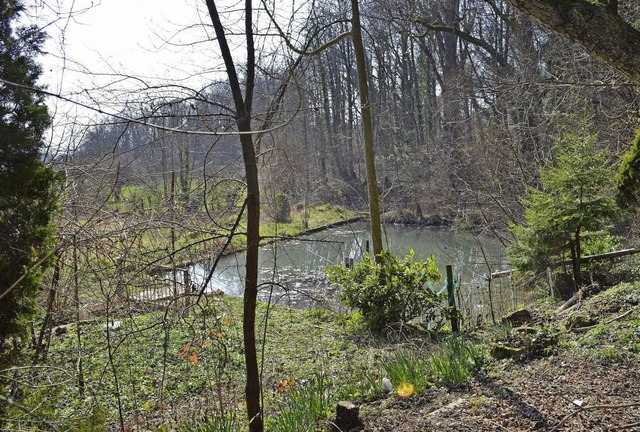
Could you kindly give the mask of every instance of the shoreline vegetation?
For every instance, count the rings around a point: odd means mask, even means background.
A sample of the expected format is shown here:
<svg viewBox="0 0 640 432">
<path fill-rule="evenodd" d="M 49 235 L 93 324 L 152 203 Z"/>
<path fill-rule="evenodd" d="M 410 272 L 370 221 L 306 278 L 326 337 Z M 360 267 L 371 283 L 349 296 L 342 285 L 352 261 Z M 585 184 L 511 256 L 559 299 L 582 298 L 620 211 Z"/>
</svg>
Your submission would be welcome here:
<svg viewBox="0 0 640 432">
<path fill-rule="evenodd" d="M 280 241 L 284 241 L 324 231 L 328 229 L 368 220 L 367 214 L 362 214 L 326 204 L 311 208 L 311 216 L 306 229 L 300 221 L 301 215 L 294 215 L 290 223 L 267 223 L 261 225 L 261 236 L 263 240 L 259 243 L 261 247 Z M 422 216 L 408 210 L 391 210 L 382 215 L 383 223 L 389 224 L 411 226 L 438 227 L 453 226 L 453 222 L 439 215 Z M 151 273 L 161 272 L 170 270 L 174 267 L 187 267 L 210 258 L 210 252 L 189 260 L 175 262 L 173 267 L 160 265 L 150 270 Z M 243 252 L 246 248 L 240 239 L 240 243 L 232 241 L 220 256 L 224 257 Z M 336 212 L 327 216 L 314 218 L 315 213 Z M 239 239 L 243 238 L 243 234 L 238 234 Z"/>
</svg>

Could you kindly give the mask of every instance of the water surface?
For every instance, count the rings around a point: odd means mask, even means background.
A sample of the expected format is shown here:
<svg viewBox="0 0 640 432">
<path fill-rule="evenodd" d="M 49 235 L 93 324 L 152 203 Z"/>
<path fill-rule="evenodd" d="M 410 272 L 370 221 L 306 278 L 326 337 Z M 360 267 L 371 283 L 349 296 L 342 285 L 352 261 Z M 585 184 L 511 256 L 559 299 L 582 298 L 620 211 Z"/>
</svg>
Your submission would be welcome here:
<svg viewBox="0 0 640 432">
<path fill-rule="evenodd" d="M 259 254 L 259 299 L 300 309 L 307 309 L 320 306 L 337 307 L 336 287 L 331 284 L 323 271 L 328 264 L 343 263 L 350 259 L 356 261 L 363 259 L 369 237 L 368 224 L 361 222 L 353 224 L 330 229 L 292 240 L 278 242 L 261 248 Z M 458 298 L 469 315 L 488 315 L 486 275 L 501 268 L 505 259 L 503 249 L 497 240 L 490 237 L 475 235 L 467 231 L 457 231 L 449 228 L 400 226 L 391 225 L 384 228 L 385 247 L 398 255 L 404 256 L 412 249 L 415 253 L 415 260 L 425 259 L 433 254 L 443 275 L 446 265 L 453 265 L 455 281 L 460 288 Z M 207 291 L 219 290 L 229 295 L 243 295 L 245 253 L 240 253 L 221 259 L 207 287 Z M 194 265 L 190 269 L 191 279 L 198 286 L 202 286 L 211 268 L 211 262 Z M 493 300 L 495 304 L 506 301 L 497 297 L 502 293 L 496 292 Z M 433 287 L 437 290 L 444 288 L 444 282 L 440 282 Z"/>
</svg>

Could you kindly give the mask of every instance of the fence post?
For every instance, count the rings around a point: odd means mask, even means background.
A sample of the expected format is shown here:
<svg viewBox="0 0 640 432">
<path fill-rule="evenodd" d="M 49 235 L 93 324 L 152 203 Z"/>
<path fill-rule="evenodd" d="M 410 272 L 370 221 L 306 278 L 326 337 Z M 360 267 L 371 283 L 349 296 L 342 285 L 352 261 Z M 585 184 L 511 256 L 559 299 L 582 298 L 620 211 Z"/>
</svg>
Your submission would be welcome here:
<svg viewBox="0 0 640 432">
<path fill-rule="evenodd" d="M 182 269 L 183 275 L 183 280 L 185 300 L 185 305 L 188 306 L 190 305 L 190 297 L 189 297 L 192 293 L 192 287 L 191 276 L 188 268 L 184 268 Z"/>
<path fill-rule="evenodd" d="M 453 332 L 458 332 L 459 330 L 458 316 L 456 308 L 455 299 L 455 294 L 453 276 L 452 266 L 447 264 L 446 268 L 447 280 L 448 301 L 449 307 L 449 311 L 451 315 L 451 326 Z"/>
</svg>

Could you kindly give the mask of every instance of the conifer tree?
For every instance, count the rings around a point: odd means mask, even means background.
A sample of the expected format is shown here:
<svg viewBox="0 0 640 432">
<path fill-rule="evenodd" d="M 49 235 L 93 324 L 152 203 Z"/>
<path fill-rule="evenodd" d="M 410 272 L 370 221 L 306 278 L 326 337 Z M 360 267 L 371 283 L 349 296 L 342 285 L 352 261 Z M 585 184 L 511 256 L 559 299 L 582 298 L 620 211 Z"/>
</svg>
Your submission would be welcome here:
<svg viewBox="0 0 640 432">
<path fill-rule="evenodd" d="M 514 265 L 521 271 L 542 271 L 552 264 L 567 256 L 571 256 L 572 268 L 576 289 L 581 285 L 581 260 L 585 241 L 602 236 L 615 219 L 619 212 L 614 199 L 615 181 L 615 173 L 607 155 L 604 151 L 596 149 L 597 135 L 575 132 L 568 132 L 558 142 L 558 151 L 556 163 L 540 170 L 539 188 L 531 188 L 528 196 L 523 202 L 525 209 L 523 224 L 510 227 L 517 241 L 509 248 L 509 254 Z"/>
<path fill-rule="evenodd" d="M 10 337 L 25 335 L 28 322 L 36 310 L 36 296 L 39 290 L 42 273 L 50 262 L 52 244 L 55 232 L 52 221 L 58 205 L 58 195 L 61 182 L 61 174 L 55 172 L 42 161 L 43 136 L 50 123 L 50 118 L 42 96 L 35 91 L 41 71 L 34 59 L 40 52 L 45 35 L 35 27 L 18 25 L 17 21 L 24 7 L 19 0 L 5 0 L 0 3 L 0 358 L 8 359 L 5 351 Z"/>
</svg>

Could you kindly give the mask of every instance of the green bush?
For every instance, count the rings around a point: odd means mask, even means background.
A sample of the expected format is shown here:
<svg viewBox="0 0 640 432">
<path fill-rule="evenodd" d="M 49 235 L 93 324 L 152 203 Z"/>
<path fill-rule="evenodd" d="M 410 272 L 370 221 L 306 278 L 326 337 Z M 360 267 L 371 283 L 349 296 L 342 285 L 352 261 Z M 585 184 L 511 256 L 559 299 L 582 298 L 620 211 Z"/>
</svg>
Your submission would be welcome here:
<svg viewBox="0 0 640 432">
<path fill-rule="evenodd" d="M 338 297 L 349 307 L 358 309 L 369 326 L 375 329 L 380 329 L 390 324 L 405 322 L 421 317 L 426 323 L 434 318 L 436 308 L 440 302 L 441 297 L 428 286 L 430 282 L 438 281 L 442 278 L 433 256 L 424 261 L 413 262 L 414 253 L 412 249 L 405 259 L 401 261 L 388 251 L 382 251 L 378 264 L 368 254 L 363 261 L 356 263 L 351 269 L 340 265 L 331 265 L 325 268 L 330 280 L 342 287 Z"/>
</svg>

